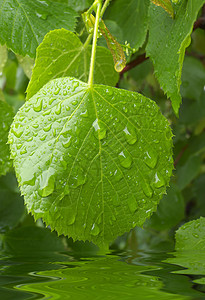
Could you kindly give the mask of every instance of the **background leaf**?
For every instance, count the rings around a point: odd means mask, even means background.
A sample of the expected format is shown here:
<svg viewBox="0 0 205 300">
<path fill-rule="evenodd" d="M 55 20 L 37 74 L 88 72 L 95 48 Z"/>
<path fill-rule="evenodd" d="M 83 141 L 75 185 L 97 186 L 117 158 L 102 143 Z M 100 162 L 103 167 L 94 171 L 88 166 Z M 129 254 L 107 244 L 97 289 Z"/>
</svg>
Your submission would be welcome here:
<svg viewBox="0 0 205 300">
<path fill-rule="evenodd" d="M 137 50 L 142 46 L 145 41 L 148 27 L 148 10 L 150 1 L 148 0 L 140 1 L 142 0 L 129 0 L 129 3 L 123 0 L 119 0 L 117 1 L 112 1 L 107 9 L 105 14 L 105 18 L 116 22 L 118 26 L 122 29 L 123 36 L 123 40 L 118 40 L 118 42 L 123 44 L 126 41 L 134 48 Z"/>
<path fill-rule="evenodd" d="M 183 0 L 175 6 L 176 15 L 175 19 L 171 19 L 167 13 L 160 7 L 157 7 L 153 4 L 150 5 L 149 16 L 149 38 L 146 50 L 147 54 L 151 59 L 154 65 L 155 70 L 155 74 L 160 84 L 160 85 L 171 100 L 173 108 L 176 114 L 178 114 L 178 110 L 181 103 L 180 89 L 181 81 L 181 73 L 184 57 L 185 49 L 190 43 L 190 35 L 199 10 L 204 3 L 204 0 Z"/>
<path fill-rule="evenodd" d="M 67 5 L 63 4 L 55 3 L 49 0 L 34 0 L 30 1 L 24 0 L 0 0 L 0 8 L 1 6 L 0 15 L 0 43 L 5 44 L 14 52 L 23 55 L 28 55 L 31 57 L 35 57 L 35 52 L 37 47 L 42 41 L 45 34 L 51 30 L 58 28 L 64 28 L 73 31 L 75 27 L 77 13 Z"/>
<path fill-rule="evenodd" d="M 9 145 L 7 145 L 8 135 L 8 131 L 9 133 L 10 126 L 13 120 L 14 114 L 11 106 L 9 105 L 4 101 L 0 100 L 0 175 L 2 175 L 6 174 L 11 167 L 12 165 L 10 158 Z"/>
<path fill-rule="evenodd" d="M 75 34 L 64 29 L 60 29 L 48 33 L 37 50 L 37 56 L 31 80 L 29 83 L 27 90 L 27 100 L 31 97 L 45 84 L 52 79 L 67 76 L 73 76 L 87 83 L 88 79 L 91 53 L 91 46 L 85 47 L 80 40 Z M 118 74 L 115 70 L 112 56 L 109 50 L 102 47 L 97 47 L 94 77 L 94 82 L 109 85 L 115 86 L 119 78 Z"/>
<path fill-rule="evenodd" d="M 44 221 L 61 234 L 71 236 L 75 239 L 90 240 L 101 246 L 105 246 L 116 237 L 137 225 L 141 226 L 156 208 L 159 200 L 165 192 L 172 172 L 172 134 L 167 121 L 162 115 L 155 103 L 139 94 L 100 85 L 95 85 L 92 89 L 86 84 L 72 78 L 60 78 L 49 82 L 20 109 L 11 128 L 9 140 L 19 183 L 29 210 L 33 213 L 36 219 L 42 217 Z"/>
<path fill-rule="evenodd" d="M 14 175 L 10 173 L 9 172 L 6 176 L 2 176 L 0 179 L 0 233 L 4 233 L 4 232 L 9 230 L 16 226 L 18 224 L 25 214 L 25 208 L 24 204 L 23 197 L 21 197 L 18 189 L 17 186 L 16 180 Z"/>
<path fill-rule="evenodd" d="M 7 47 L 5 45 L 1 46 L 0 44 L 0 75 L 3 71 L 3 69 L 6 63 L 8 58 L 8 54 Z"/>
<path fill-rule="evenodd" d="M 147 228 L 154 229 L 160 231 L 166 230 L 170 229 L 175 226 L 184 218 L 185 206 L 183 197 L 179 190 L 178 190 L 176 186 L 172 185 L 167 191 L 167 195 L 164 195 L 163 199 L 160 202 L 158 206 L 157 210 L 145 224 L 146 229 Z"/>
</svg>

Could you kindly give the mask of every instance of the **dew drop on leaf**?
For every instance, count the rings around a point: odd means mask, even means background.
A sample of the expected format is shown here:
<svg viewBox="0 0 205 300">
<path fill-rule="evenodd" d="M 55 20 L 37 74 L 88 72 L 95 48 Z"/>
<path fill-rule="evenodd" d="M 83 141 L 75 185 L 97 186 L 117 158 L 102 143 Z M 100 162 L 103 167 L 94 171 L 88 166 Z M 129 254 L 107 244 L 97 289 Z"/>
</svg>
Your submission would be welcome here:
<svg viewBox="0 0 205 300">
<path fill-rule="evenodd" d="M 43 172 L 40 177 L 40 183 L 39 181 L 40 186 L 38 190 L 39 195 L 42 197 L 46 197 L 50 195 L 54 190 L 55 182 L 55 177 L 48 171 L 50 170 L 47 170 Z"/>
<path fill-rule="evenodd" d="M 125 168 L 130 168 L 132 164 L 133 161 L 132 160 L 131 156 L 125 151 L 121 151 L 118 156 L 121 166 Z"/>
<path fill-rule="evenodd" d="M 158 160 L 158 156 L 159 155 L 155 154 L 151 149 L 145 152 L 144 161 L 147 166 L 153 169 L 153 167 L 154 169 L 156 165 Z"/>
<path fill-rule="evenodd" d="M 125 62 L 124 64 L 123 60 L 121 60 L 117 62 L 116 63 L 114 67 L 117 72 L 121 72 L 124 68 L 125 66 Z"/>
<path fill-rule="evenodd" d="M 42 110 L 42 106 L 43 102 L 42 99 L 37 99 L 37 101 L 33 106 L 33 110 L 36 112 L 40 112 Z"/>
<path fill-rule="evenodd" d="M 146 196 L 149 198 L 151 198 L 153 194 L 153 191 L 149 184 L 145 181 L 144 181 L 142 185 L 142 188 L 145 195 Z"/>
<path fill-rule="evenodd" d="M 154 187 L 159 188 L 165 185 L 165 183 L 164 179 L 161 174 L 156 172 L 155 175 L 155 179 L 153 185 Z"/>
<path fill-rule="evenodd" d="M 137 136 L 134 128 L 130 126 L 126 126 L 123 131 L 125 135 L 125 137 L 128 143 L 131 145 L 135 144 L 137 140 Z"/>
<path fill-rule="evenodd" d="M 91 235 L 96 236 L 99 234 L 100 230 L 97 224 L 94 223 L 92 226 L 91 231 Z"/>
</svg>

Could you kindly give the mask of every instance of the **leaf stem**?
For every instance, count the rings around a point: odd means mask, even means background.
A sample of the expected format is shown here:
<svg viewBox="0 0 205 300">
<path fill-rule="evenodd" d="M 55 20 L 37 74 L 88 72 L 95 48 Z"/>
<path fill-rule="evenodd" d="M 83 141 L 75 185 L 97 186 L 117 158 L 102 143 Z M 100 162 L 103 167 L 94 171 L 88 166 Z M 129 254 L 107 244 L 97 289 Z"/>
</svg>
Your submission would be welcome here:
<svg viewBox="0 0 205 300">
<path fill-rule="evenodd" d="M 109 4 L 110 4 L 111 0 L 106 0 L 102 8 L 101 13 L 101 19 L 103 15 L 104 15 L 105 11 Z"/>
<path fill-rule="evenodd" d="M 97 41 L 98 35 L 98 31 L 100 16 L 101 9 L 102 5 L 101 0 L 98 0 L 97 3 L 97 9 L 95 22 L 94 31 L 93 41 L 92 48 L 91 60 L 90 67 L 89 78 L 88 83 L 91 88 L 93 84 L 94 74 L 94 69 L 96 53 Z"/>
<path fill-rule="evenodd" d="M 84 44 L 83 45 L 84 49 L 87 48 L 87 47 L 89 44 L 92 38 L 93 34 L 94 33 L 90 33 L 87 38 Z"/>
</svg>

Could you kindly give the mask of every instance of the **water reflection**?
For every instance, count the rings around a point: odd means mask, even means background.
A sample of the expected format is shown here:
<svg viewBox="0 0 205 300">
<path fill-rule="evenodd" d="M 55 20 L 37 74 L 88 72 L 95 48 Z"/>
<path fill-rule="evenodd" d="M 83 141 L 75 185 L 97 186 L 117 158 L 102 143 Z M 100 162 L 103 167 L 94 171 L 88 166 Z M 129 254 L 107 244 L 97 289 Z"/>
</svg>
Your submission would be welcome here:
<svg viewBox="0 0 205 300">
<path fill-rule="evenodd" d="M 2 300 L 6 299 L 112 299 L 177 299 L 181 300 L 188 299 L 202 299 L 203 293 L 197 291 L 192 288 L 193 284 L 188 276 L 172 273 L 183 268 L 167 263 L 161 263 L 171 255 L 164 254 L 144 253 L 125 253 L 117 254 L 111 253 L 107 255 L 80 256 L 75 253 L 41 252 L 30 253 L 26 255 L 9 255 L 5 253 L 1 253 L 0 268 L 0 295 Z"/>
</svg>

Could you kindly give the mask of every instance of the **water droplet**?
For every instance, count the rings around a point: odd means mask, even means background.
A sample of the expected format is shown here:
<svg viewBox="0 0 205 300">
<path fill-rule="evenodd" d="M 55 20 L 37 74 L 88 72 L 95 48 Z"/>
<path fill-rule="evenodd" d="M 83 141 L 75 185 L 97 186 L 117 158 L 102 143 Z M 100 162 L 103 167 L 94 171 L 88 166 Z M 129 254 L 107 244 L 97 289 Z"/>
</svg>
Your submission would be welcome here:
<svg viewBox="0 0 205 300">
<path fill-rule="evenodd" d="M 107 133 L 106 127 L 100 120 L 96 119 L 93 123 L 92 126 L 93 126 L 95 130 L 94 134 L 97 139 L 101 140 L 105 138 L 106 136 L 106 131 Z"/>
<path fill-rule="evenodd" d="M 55 95 L 58 95 L 60 91 L 60 89 L 61 88 L 57 87 L 54 92 Z"/>
<path fill-rule="evenodd" d="M 72 105 L 76 106 L 78 103 L 78 101 L 77 100 L 73 100 L 72 103 Z"/>
<path fill-rule="evenodd" d="M 47 132 L 51 129 L 52 125 L 53 124 L 50 124 L 46 126 L 43 128 L 44 131 Z"/>
<path fill-rule="evenodd" d="M 155 152 L 150 149 L 151 150 L 149 150 L 145 152 L 144 161 L 147 166 L 153 169 L 153 167 L 154 169 L 156 165 L 158 160 L 158 156 Z"/>
<path fill-rule="evenodd" d="M 42 135 L 44 136 L 40 137 L 40 140 L 43 141 L 46 139 L 47 135 Z"/>
<path fill-rule="evenodd" d="M 11 131 L 12 131 L 17 138 L 20 138 L 23 133 L 23 132 L 22 128 L 19 128 L 19 124 L 14 124 L 14 126 L 13 126 Z"/>
<path fill-rule="evenodd" d="M 24 148 L 20 150 L 20 154 L 22 155 L 27 153 L 26 147 L 24 147 Z"/>
<path fill-rule="evenodd" d="M 66 106 L 66 110 L 69 111 L 70 109 L 70 107 L 68 106 Z"/>
<path fill-rule="evenodd" d="M 132 159 L 130 155 L 125 151 L 121 151 L 118 156 L 119 158 L 119 159 L 121 166 L 123 166 L 125 168 L 130 168 L 132 164 Z"/>
<path fill-rule="evenodd" d="M 134 213 L 137 209 L 138 208 L 136 200 L 132 198 L 131 198 L 129 199 L 128 200 L 128 206 L 131 213 Z"/>
<path fill-rule="evenodd" d="M 82 170 L 78 170 L 78 174 L 74 177 L 73 176 L 73 181 L 72 186 L 73 188 L 77 188 L 77 187 L 82 185 L 85 184 L 86 180 L 86 176 L 84 174 Z"/>
<path fill-rule="evenodd" d="M 114 171 L 113 178 L 115 182 L 119 182 L 123 177 L 123 173 L 119 170 L 115 169 L 117 170 Z"/>
<path fill-rule="evenodd" d="M 71 142 L 71 137 L 68 137 L 66 141 L 64 142 L 62 143 L 64 144 L 62 144 L 64 148 L 68 148 L 70 146 Z"/>
<path fill-rule="evenodd" d="M 80 115 L 85 118 L 89 117 L 88 116 L 88 111 L 86 109 L 83 113 L 82 111 Z"/>
<path fill-rule="evenodd" d="M 92 226 L 91 231 L 91 235 L 96 236 L 99 234 L 100 230 L 97 224 L 94 223 Z"/>
<path fill-rule="evenodd" d="M 195 233 L 191 234 L 194 236 L 192 237 L 199 238 L 199 235 Z"/>
<path fill-rule="evenodd" d="M 153 194 L 153 191 L 149 184 L 145 181 L 143 181 L 142 184 L 142 188 L 145 195 L 149 198 L 151 198 Z"/>
<path fill-rule="evenodd" d="M 55 113 L 55 114 L 59 115 L 61 112 L 61 103 L 59 103 L 56 108 Z"/>
<path fill-rule="evenodd" d="M 67 224 L 70 225 L 74 224 L 76 217 L 76 213 L 74 209 L 69 209 L 68 213 L 66 214 L 68 215 Z"/>
<path fill-rule="evenodd" d="M 156 172 L 155 175 L 155 180 L 153 184 L 154 187 L 159 188 L 165 185 L 165 183 L 164 179 L 161 174 Z"/>
<path fill-rule="evenodd" d="M 67 90 L 64 90 L 63 93 L 64 97 L 65 96 L 68 94 Z"/>
<path fill-rule="evenodd" d="M 125 135 L 125 137 L 127 141 L 130 145 L 132 145 L 136 143 L 137 139 L 136 133 L 134 127 L 133 127 L 129 125 L 127 125 L 124 129 L 123 131 Z"/>
<path fill-rule="evenodd" d="M 117 72 L 120 72 L 124 69 L 125 65 L 125 64 L 123 60 L 119 60 L 118 63 L 117 61 L 114 67 Z"/>
<path fill-rule="evenodd" d="M 42 106 L 43 102 L 41 98 L 38 98 L 37 101 L 33 106 L 33 110 L 36 112 L 40 112 L 42 110 Z"/>
<path fill-rule="evenodd" d="M 45 171 L 44 170 L 40 177 L 40 183 L 39 181 L 40 187 L 38 190 L 39 195 L 42 197 L 46 197 L 50 195 L 54 190 L 55 184 L 55 178 L 53 174 L 48 170 Z"/>
</svg>

